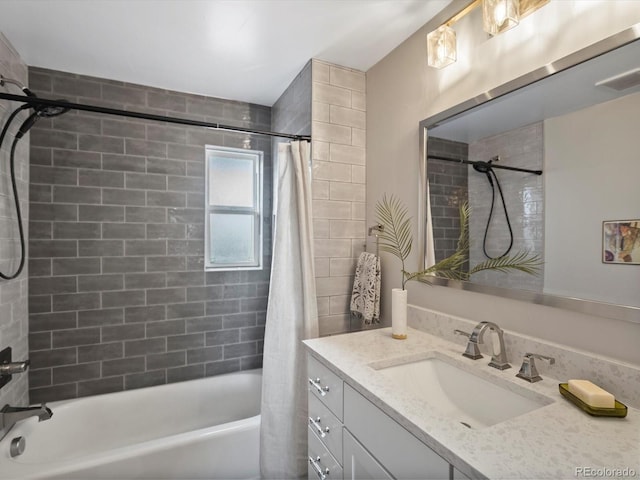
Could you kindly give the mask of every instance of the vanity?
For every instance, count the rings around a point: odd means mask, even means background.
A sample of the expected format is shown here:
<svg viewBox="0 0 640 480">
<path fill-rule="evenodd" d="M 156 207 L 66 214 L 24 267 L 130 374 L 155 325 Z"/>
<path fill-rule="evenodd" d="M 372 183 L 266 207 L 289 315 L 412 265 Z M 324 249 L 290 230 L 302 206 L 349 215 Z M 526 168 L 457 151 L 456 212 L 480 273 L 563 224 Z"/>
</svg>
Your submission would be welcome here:
<svg viewBox="0 0 640 480">
<path fill-rule="evenodd" d="M 463 357 L 464 339 L 455 342 L 411 327 L 405 341 L 393 340 L 389 327 L 304 341 L 308 351 L 309 394 L 309 478 L 326 479 L 463 479 L 468 478 L 515 479 L 578 478 L 601 468 L 605 478 L 624 477 L 624 468 L 640 476 L 640 410 L 629 405 L 627 418 L 591 417 L 561 397 L 557 384 L 567 379 L 552 378 L 553 368 L 539 366 L 543 380 L 530 384 L 516 377 L 522 358 L 511 355 L 512 368 L 501 370 L 489 367 L 489 356 L 476 360 Z"/>
<path fill-rule="evenodd" d="M 310 381 L 309 398 L 309 478 L 314 478 L 314 474 L 321 479 L 355 479 L 432 478 L 450 478 L 450 464 L 416 438 L 349 384 L 313 356 L 308 356 L 308 369 Z M 357 438 L 366 439 L 364 445 Z M 421 472 L 419 477 L 413 472 Z"/>
<path fill-rule="evenodd" d="M 640 477 L 640 366 L 503 329 L 488 321 L 500 338 L 500 354 L 485 345 L 478 353 L 471 339 L 480 339 L 485 327 L 471 320 L 409 304 L 407 340 L 394 340 L 388 328 L 307 340 L 309 479 L 512 479 L 627 478 Z M 466 281 L 434 276 L 426 282 L 614 320 L 640 324 L 639 267 L 632 257 L 612 261 L 606 254 L 610 246 L 608 223 L 636 225 L 638 197 L 637 127 L 640 109 L 640 83 L 637 79 L 640 38 L 638 25 L 424 120 L 420 125 L 419 270 L 447 257 L 460 232 L 449 233 L 438 228 L 454 225 L 459 211 L 440 207 L 470 204 L 469 264 L 479 265 L 494 251 L 495 258 L 510 250 L 536 253 L 544 263 L 537 277 L 523 272 L 486 271 L 493 277 L 472 276 Z M 571 379 L 590 379 L 629 407 L 625 418 L 592 417 L 562 397 L 558 385 Z M 493 192 L 478 166 L 502 169 L 500 176 L 514 195 L 502 200 L 506 217 L 507 203 L 521 231 L 505 219 L 510 235 L 490 234 L 489 230 Z M 622 172 L 614 182 L 603 182 L 610 170 Z M 615 191 L 603 191 L 603 183 L 611 184 Z M 606 340 L 606 329 L 595 332 Z M 437 234 L 444 242 L 440 252 Z"/>
</svg>

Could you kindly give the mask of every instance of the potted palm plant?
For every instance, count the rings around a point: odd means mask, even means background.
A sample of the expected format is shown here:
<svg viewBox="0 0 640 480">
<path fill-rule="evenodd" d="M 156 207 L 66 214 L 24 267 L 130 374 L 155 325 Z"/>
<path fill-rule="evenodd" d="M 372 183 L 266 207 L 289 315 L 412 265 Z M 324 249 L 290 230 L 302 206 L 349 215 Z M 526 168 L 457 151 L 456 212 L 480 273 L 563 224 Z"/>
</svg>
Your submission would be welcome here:
<svg viewBox="0 0 640 480">
<path fill-rule="evenodd" d="M 468 223 L 470 210 L 467 201 L 460 205 L 460 231 L 456 251 L 448 257 L 425 269 L 414 272 L 407 271 L 405 263 L 411 252 L 413 244 L 412 225 L 406 206 L 396 197 L 392 195 L 388 199 L 386 195 L 376 204 L 376 214 L 378 222 L 383 226 L 379 235 L 379 246 L 380 250 L 390 253 L 398 258 L 401 262 L 401 288 L 392 288 L 392 337 L 399 339 L 406 339 L 406 318 L 407 292 L 405 288 L 407 282 L 411 280 L 422 279 L 429 283 L 429 277 L 436 276 L 458 280 L 468 280 L 473 274 L 483 270 L 495 270 L 505 272 L 512 270 L 518 270 L 532 275 L 536 275 L 542 262 L 539 255 L 524 251 L 514 254 L 486 260 L 472 267 L 465 268 L 468 257 L 469 246 Z"/>
</svg>

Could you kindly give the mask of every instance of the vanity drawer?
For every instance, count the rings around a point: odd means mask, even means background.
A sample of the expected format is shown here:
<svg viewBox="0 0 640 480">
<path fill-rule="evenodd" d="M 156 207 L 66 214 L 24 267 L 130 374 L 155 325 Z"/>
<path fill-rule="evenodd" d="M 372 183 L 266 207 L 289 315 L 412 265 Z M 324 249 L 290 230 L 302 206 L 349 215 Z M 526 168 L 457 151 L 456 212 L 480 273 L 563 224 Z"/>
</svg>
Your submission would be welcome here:
<svg viewBox="0 0 640 480">
<path fill-rule="evenodd" d="M 310 427 L 308 431 L 308 476 L 309 480 L 343 480 L 343 472 L 342 468 L 323 443 L 318 438 Z"/>
<path fill-rule="evenodd" d="M 308 355 L 308 389 L 318 399 L 342 422 L 343 417 L 343 380 L 313 357 Z"/>
<path fill-rule="evenodd" d="M 340 420 L 336 418 L 324 404 L 313 395 L 308 395 L 308 402 L 309 427 L 319 438 L 326 446 L 341 465 L 342 463 L 342 444 L 343 440 L 342 433 L 342 424 Z"/>
</svg>

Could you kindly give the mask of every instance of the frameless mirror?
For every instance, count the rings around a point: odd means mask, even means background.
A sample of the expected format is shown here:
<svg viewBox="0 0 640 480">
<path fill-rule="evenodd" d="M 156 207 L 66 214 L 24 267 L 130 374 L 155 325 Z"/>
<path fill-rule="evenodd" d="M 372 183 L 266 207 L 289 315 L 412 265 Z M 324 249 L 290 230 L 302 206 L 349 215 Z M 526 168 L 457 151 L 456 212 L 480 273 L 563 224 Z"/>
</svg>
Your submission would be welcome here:
<svg viewBox="0 0 640 480">
<path fill-rule="evenodd" d="M 471 276 L 468 282 L 434 278 L 437 284 L 481 292 L 618 319 L 640 322 L 640 161 L 640 29 L 636 26 L 421 122 L 421 215 L 422 265 L 426 267 L 454 252 L 460 231 L 458 204 L 469 202 L 469 264 L 473 266 L 489 257 L 525 252 L 539 255 L 544 263 L 537 276 L 516 272 L 485 271 Z M 485 171 L 489 161 L 496 175 Z"/>
</svg>

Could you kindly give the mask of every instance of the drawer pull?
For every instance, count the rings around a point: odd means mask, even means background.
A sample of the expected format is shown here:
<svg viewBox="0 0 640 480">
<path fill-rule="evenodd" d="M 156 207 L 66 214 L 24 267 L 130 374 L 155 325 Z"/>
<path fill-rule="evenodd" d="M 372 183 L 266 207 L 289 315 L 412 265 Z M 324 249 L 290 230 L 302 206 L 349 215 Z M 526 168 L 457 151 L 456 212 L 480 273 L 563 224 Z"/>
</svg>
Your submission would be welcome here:
<svg viewBox="0 0 640 480">
<path fill-rule="evenodd" d="M 317 475 L 320 480 L 326 480 L 327 476 L 330 472 L 328 468 L 327 468 L 323 471 L 321 466 L 319 465 L 320 461 L 320 456 L 317 456 L 315 460 L 310 456 L 308 458 L 310 463 L 314 469 Z"/>
<path fill-rule="evenodd" d="M 320 378 L 316 378 L 314 381 L 312 378 L 309 378 L 309 384 L 313 386 L 321 396 L 325 396 L 329 391 L 329 387 L 328 386 L 322 387 L 320 383 Z"/>
<path fill-rule="evenodd" d="M 323 430 L 320 424 L 321 422 L 321 417 L 317 417 L 315 420 L 311 417 L 309 417 L 309 424 L 313 426 L 316 430 L 318 434 L 321 438 L 323 438 L 328 434 L 330 430 L 328 426 Z"/>
</svg>

